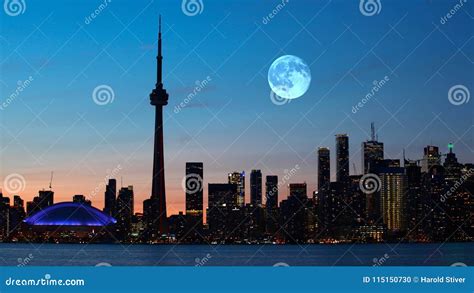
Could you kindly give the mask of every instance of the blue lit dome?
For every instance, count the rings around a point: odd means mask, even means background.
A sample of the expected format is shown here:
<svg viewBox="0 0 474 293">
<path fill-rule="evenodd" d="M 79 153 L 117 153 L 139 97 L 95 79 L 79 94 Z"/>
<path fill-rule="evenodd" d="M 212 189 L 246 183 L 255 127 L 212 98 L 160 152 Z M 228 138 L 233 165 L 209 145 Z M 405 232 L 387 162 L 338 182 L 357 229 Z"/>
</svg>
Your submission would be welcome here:
<svg viewBox="0 0 474 293">
<path fill-rule="evenodd" d="M 63 202 L 55 204 L 44 209 L 25 219 L 24 222 L 30 225 L 39 226 L 105 226 L 116 223 L 116 220 L 112 217 L 93 207 L 79 203 L 69 202 Z"/>
</svg>

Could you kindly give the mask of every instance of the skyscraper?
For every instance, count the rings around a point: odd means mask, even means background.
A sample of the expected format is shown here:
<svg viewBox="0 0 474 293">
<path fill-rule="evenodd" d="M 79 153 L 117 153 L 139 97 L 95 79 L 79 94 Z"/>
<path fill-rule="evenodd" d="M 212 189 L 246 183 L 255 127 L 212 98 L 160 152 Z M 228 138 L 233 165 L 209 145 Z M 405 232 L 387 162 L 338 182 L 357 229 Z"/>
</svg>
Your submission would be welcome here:
<svg viewBox="0 0 474 293">
<path fill-rule="evenodd" d="M 113 215 L 114 214 L 116 198 L 116 179 L 109 179 L 108 183 L 106 186 L 105 195 L 104 208 L 103 212 L 109 215 Z"/>
<path fill-rule="evenodd" d="M 362 143 L 362 165 L 364 174 L 370 173 L 374 173 L 376 162 L 380 160 L 383 160 L 384 156 L 384 144 L 378 141 L 377 136 L 375 132 L 375 128 L 373 122 L 371 125 L 371 139 L 367 141 Z"/>
<path fill-rule="evenodd" d="M 189 216 L 189 219 L 192 219 L 193 224 L 197 224 L 202 225 L 203 217 L 203 162 L 187 162 L 186 165 L 186 206 L 186 216 Z"/>
<path fill-rule="evenodd" d="M 328 148 L 324 147 L 320 147 L 318 150 L 318 193 L 322 193 L 327 190 L 329 189 L 330 179 L 330 151 Z"/>
<path fill-rule="evenodd" d="M 399 231 L 404 230 L 405 226 L 406 215 L 405 211 L 406 203 L 406 198 L 407 178 L 403 168 L 397 167 L 388 167 L 380 170 L 381 187 L 380 191 L 381 199 L 381 213 L 383 218 L 383 222 L 390 231 Z"/>
<path fill-rule="evenodd" d="M 266 206 L 267 210 L 272 209 L 276 209 L 278 206 L 278 176 L 274 175 L 269 175 L 267 176 L 266 177 Z"/>
<path fill-rule="evenodd" d="M 448 146 L 448 153 L 446 154 L 446 158 L 443 165 L 446 171 L 446 180 L 450 181 L 454 181 L 459 179 L 461 177 L 461 173 L 462 165 L 459 163 L 455 153 L 453 151 L 453 145 L 451 142 Z"/>
<path fill-rule="evenodd" d="M 115 218 L 117 219 L 117 224 L 118 236 L 123 239 L 127 238 L 129 236 L 131 229 L 132 218 L 134 210 L 134 197 L 133 186 L 127 186 L 129 187 L 124 187 L 120 189 L 117 199 L 116 204 Z"/>
<path fill-rule="evenodd" d="M 262 205 L 262 175 L 261 170 L 253 170 L 251 171 L 250 180 L 250 190 L 251 204 L 255 206 L 259 206 Z"/>
<path fill-rule="evenodd" d="M 237 185 L 233 184 L 209 183 L 208 186 L 208 204 L 207 221 L 210 233 L 214 238 L 223 240 L 226 239 L 233 230 L 233 217 L 232 212 L 236 207 L 236 201 Z"/>
<path fill-rule="evenodd" d="M 233 172 L 228 174 L 228 183 L 237 185 L 237 206 L 242 208 L 245 204 L 245 172 L 243 171 L 241 172 Z"/>
<path fill-rule="evenodd" d="M 439 152 L 439 148 L 436 146 L 429 145 L 424 148 L 424 154 L 422 162 L 422 172 L 426 172 L 425 173 L 429 172 L 430 168 L 436 165 L 441 165 L 441 156 Z"/>
<path fill-rule="evenodd" d="M 158 45 L 157 68 L 157 80 L 155 87 L 150 95 L 150 102 L 152 106 L 155 106 L 155 117 L 154 140 L 154 151 L 153 170 L 151 200 L 151 213 L 152 220 L 148 222 L 152 225 L 151 229 L 162 234 L 167 232 L 167 217 L 165 187 L 164 153 L 163 126 L 163 106 L 167 105 L 169 96 L 163 86 L 162 73 L 162 50 L 161 27 L 161 15 L 159 21 Z"/>
<path fill-rule="evenodd" d="M 278 207 L 278 176 L 274 175 L 267 175 L 266 178 L 266 207 L 265 205 L 266 211 L 266 231 L 272 234 L 277 231 Z"/>
<path fill-rule="evenodd" d="M 345 134 L 337 134 L 336 137 L 336 181 L 345 184 L 349 183 L 349 137 Z"/>
</svg>

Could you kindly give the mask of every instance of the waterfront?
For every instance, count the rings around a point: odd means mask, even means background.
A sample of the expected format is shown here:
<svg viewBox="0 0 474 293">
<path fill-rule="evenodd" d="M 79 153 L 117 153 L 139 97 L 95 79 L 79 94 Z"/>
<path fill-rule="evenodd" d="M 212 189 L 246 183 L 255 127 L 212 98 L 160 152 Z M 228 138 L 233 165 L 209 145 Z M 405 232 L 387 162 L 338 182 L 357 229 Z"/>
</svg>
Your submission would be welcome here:
<svg viewBox="0 0 474 293">
<path fill-rule="evenodd" d="M 276 265 L 305 266 L 425 266 L 474 265 L 474 243 L 392 244 L 352 244 L 330 245 L 180 245 L 134 245 L 116 244 L 112 245 L 94 244 L 32 244 L 0 244 L 0 265 L 5 266 L 150 266 L 271 266 Z"/>
</svg>

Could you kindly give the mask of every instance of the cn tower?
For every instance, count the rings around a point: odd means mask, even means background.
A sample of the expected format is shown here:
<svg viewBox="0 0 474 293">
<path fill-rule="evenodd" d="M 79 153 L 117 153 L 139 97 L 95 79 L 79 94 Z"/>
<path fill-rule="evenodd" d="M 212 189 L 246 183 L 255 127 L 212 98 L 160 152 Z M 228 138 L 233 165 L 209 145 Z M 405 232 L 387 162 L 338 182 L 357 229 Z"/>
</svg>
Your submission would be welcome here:
<svg viewBox="0 0 474 293">
<path fill-rule="evenodd" d="M 153 175 L 152 182 L 151 203 L 153 214 L 153 222 L 156 230 L 162 234 L 167 233 L 167 219 L 166 204 L 165 181 L 164 151 L 163 128 L 163 106 L 168 105 L 168 94 L 163 87 L 162 74 L 162 49 L 161 26 L 161 14 L 159 20 L 158 46 L 157 65 L 157 80 L 155 86 L 150 95 L 150 102 L 152 106 L 155 106 L 155 118 L 154 141 Z"/>
</svg>

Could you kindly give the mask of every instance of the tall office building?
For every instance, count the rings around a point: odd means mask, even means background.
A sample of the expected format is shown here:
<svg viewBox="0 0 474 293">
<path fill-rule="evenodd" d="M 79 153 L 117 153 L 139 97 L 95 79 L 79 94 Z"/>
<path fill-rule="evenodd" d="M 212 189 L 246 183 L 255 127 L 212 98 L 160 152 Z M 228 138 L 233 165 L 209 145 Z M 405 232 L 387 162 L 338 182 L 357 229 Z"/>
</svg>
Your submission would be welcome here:
<svg viewBox="0 0 474 293">
<path fill-rule="evenodd" d="M 439 148 L 436 146 L 429 145 L 424 148 L 424 154 L 422 162 L 422 172 L 428 173 L 431 167 L 438 165 L 441 165 L 441 156 L 439 152 Z"/>
<path fill-rule="evenodd" d="M 380 170 L 381 187 L 380 191 L 381 199 L 381 213 L 383 218 L 383 222 L 390 231 L 401 231 L 405 229 L 405 216 L 407 179 L 404 168 L 396 167 L 386 168 Z"/>
<path fill-rule="evenodd" d="M 336 137 L 336 181 L 344 184 L 348 184 L 350 180 L 349 177 L 349 137 L 345 134 L 337 134 Z"/>
<path fill-rule="evenodd" d="M 367 141 L 362 143 L 362 165 L 364 174 L 370 173 L 374 173 L 377 161 L 383 160 L 384 156 L 384 144 L 378 141 L 375 131 L 374 122 L 371 125 L 371 139 Z"/>
<path fill-rule="evenodd" d="M 200 223 L 198 224 L 202 226 L 203 218 L 203 163 L 202 162 L 186 162 L 186 183 L 185 181 L 186 188 L 186 215 L 192 220 L 193 224 Z"/>
<path fill-rule="evenodd" d="M 295 183 L 293 184 L 289 184 L 289 194 L 288 198 L 282 201 L 280 205 L 280 210 L 281 214 L 280 219 L 280 223 L 282 227 L 281 232 L 287 243 L 303 243 L 307 241 L 308 237 L 308 209 L 307 188 L 306 183 Z"/>
<path fill-rule="evenodd" d="M 245 204 L 245 172 L 243 171 L 241 172 L 233 172 L 228 174 L 228 183 L 237 185 L 237 206 L 242 208 Z"/>
<path fill-rule="evenodd" d="M 274 175 L 269 175 L 267 176 L 266 177 L 266 206 L 267 210 L 272 209 L 277 209 L 278 207 L 278 176 Z"/>
<path fill-rule="evenodd" d="M 453 151 L 453 145 L 451 142 L 448 146 L 448 153 L 446 154 L 446 158 L 443 165 L 445 169 L 446 173 L 446 180 L 450 181 L 454 181 L 458 180 L 461 176 L 462 165 L 459 163 L 457 158 L 454 152 Z"/>
<path fill-rule="evenodd" d="M 262 204 L 262 175 L 261 170 L 252 170 L 250 176 L 250 194 L 251 204 L 255 206 L 261 206 Z"/>
<path fill-rule="evenodd" d="M 121 188 L 117 197 L 116 206 L 115 216 L 117 223 L 118 236 L 123 239 L 127 238 L 130 234 L 131 230 L 132 219 L 134 211 L 134 197 L 133 186 L 130 186 Z"/>
<path fill-rule="evenodd" d="M 229 233 L 233 231 L 235 227 L 232 223 L 234 223 L 233 211 L 237 209 L 236 202 L 237 184 L 213 183 L 208 183 L 208 202 L 207 221 L 210 233 L 213 238 L 223 240 L 229 236 Z"/>
<path fill-rule="evenodd" d="M 40 190 L 39 193 L 39 198 L 40 200 L 39 204 L 41 207 L 41 209 L 43 209 L 50 206 L 54 204 L 54 192 L 51 190 Z"/>
<path fill-rule="evenodd" d="M 103 208 L 104 213 L 108 214 L 109 215 L 113 215 L 115 210 L 116 196 L 116 179 L 109 179 L 107 185 L 106 185 L 104 205 L 104 210 Z"/>
<path fill-rule="evenodd" d="M 265 205 L 266 213 L 266 217 L 265 221 L 266 225 L 266 231 L 273 235 L 277 231 L 278 217 L 278 191 L 279 187 L 278 180 L 278 176 L 274 175 L 267 175 L 265 184 L 266 188 L 266 201 Z"/>
<path fill-rule="evenodd" d="M 330 179 L 330 151 L 328 148 L 324 147 L 320 147 L 318 150 L 318 193 L 322 194 L 323 192 L 328 190 L 329 189 Z"/>
</svg>

